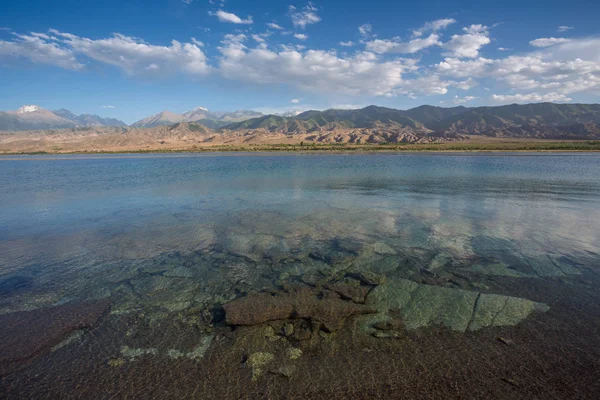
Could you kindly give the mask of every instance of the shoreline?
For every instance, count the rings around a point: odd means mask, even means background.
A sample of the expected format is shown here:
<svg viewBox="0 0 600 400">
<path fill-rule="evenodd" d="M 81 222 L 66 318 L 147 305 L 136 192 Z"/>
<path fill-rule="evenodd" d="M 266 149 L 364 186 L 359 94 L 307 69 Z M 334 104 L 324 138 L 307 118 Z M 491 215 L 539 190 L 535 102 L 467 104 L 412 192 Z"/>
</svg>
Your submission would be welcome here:
<svg viewBox="0 0 600 400">
<path fill-rule="evenodd" d="M 535 152 L 539 153 L 558 152 L 589 153 L 600 152 L 600 141 L 495 141 L 491 142 L 475 142 L 424 144 L 417 143 L 395 144 L 292 144 L 228 145 L 141 149 L 137 148 L 125 149 L 90 149 L 22 151 L 0 151 L 0 156 L 39 155 L 99 155 L 122 154 L 166 154 L 197 153 L 247 153 L 270 152 L 301 153 L 460 153 L 466 153 Z"/>
</svg>

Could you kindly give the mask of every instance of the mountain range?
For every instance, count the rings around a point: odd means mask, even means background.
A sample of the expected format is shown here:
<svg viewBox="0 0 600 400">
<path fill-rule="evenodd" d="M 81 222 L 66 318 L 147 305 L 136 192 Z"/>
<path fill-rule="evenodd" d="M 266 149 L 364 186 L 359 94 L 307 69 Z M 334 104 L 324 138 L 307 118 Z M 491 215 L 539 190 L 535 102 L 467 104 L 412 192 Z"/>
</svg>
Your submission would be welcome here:
<svg viewBox="0 0 600 400">
<path fill-rule="evenodd" d="M 126 127 L 127 123 L 113 118 L 104 118 L 97 115 L 87 114 L 77 115 L 66 109 L 51 111 L 35 105 L 25 105 L 14 111 L 0 112 L 0 131 L 19 131 L 53 129 L 92 127 Z M 203 107 L 198 107 L 183 114 L 176 114 L 167 110 L 136 122 L 130 127 L 139 128 L 149 128 L 159 126 L 170 125 L 180 122 L 194 122 L 199 121 L 208 128 L 217 129 L 229 124 L 247 119 L 263 116 L 260 112 L 244 110 L 240 110 L 232 112 L 212 112 Z"/>
<path fill-rule="evenodd" d="M 138 136 L 143 134 L 143 130 L 166 126 L 177 127 L 176 132 L 189 131 L 190 137 L 201 134 L 214 140 L 220 135 L 257 138 L 262 135 L 270 141 L 293 137 L 297 140 L 349 143 L 414 142 L 428 142 L 461 140 L 473 135 L 493 137 L 551 139 L 600 139 L 600 104 L 568 104 L 539 103 L 535 104 L 476 107 L 460 107 L 445 108 L 426 105 L 407 110 L 403 110 L 374 106 L 351 110 L 330 109 L 323 111 L 309 110 L 296 115 L 264 115 L 256 111 L 215 112 L 199 107 L 182 114 L 165 111 L 139 121 L 127 128 L 122 121 L 85 114 L 78 116 L 66 110 L 51 111 L 35 106 L 23 106 L 19 110 L 0 113 L 0 131 L 30 131 L 25 136 L 34 138 L 36 130 L 65 129 L 73 130 L 68 136 L 100 135 L 113 132 L 102 127 L 120 127 L 123 135 L 134 131 Z M 172 131 L 157 130 L 146 133 L 152 137 L 158 134 Z M 1 136 L 8 139 L 12 134 L 6 133 Z"/>
<path fill-rule="evenodd" d="M 269 115 L 223 126 L 223 130 L 262 130 L 289 134 L 293 134 L 341 130 L 359 132 L 390 132 L 401 130 L 412 133 L 416 136 L 431 136 L 446 137 L 456 135 L 481 135 L 495 137 L 573 139 L 600 139 L 600 104 L 569 104 L 537 103 L 537 104 L 494 106 L 468 108 L 463 106 L 446 108 L 425 105 L 405 111 L 382 107 L 370 106 L 355 110 L 343 110 L 307 111 L 293 117 L 285 117 Z"/>
</svg>

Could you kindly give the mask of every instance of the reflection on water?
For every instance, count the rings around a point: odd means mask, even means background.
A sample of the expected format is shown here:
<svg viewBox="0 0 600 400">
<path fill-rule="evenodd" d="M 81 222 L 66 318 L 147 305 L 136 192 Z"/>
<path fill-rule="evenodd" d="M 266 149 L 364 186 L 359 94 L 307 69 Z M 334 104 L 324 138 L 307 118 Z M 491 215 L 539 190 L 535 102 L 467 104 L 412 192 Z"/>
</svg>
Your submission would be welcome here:
<svg viewBox="0 0 600 400">
<path fill-rule="evenodd" d="M 561 285 L 594 285 L 587 275 L 598 273 L 600 238 L 600 156 L 590 155 L 385 155 L 208 155 L 183 157 L 103 158 L 37 158 L 0 160 L 0 312 L 7 319 L 17 311 L 49 310 L 67 304 L 103 304 L 90 310 L 90 326 L 115 324 L 110 341 L 119 350 L 107 351 L 108 366 L 116 367 L 142 359 L 203 360 L 205 352 L 218 347 L 219 330 L 244 324 L 270 330 L 251 344 L 239 328 L 231 346 L 239 348 L 255 382 L 268 370 L 277 375 L 293 375 L 301 355 L 346 329 L 376 339 L 397 339 L 412 329 L 439 326 L 461 333 L 519 324 L 532 316 L 546 313 L 552 317 L 553 293 L 530 299 L 518 288 L 521 282 L 561 281 Z M 57 337 L 65 354 L 88 336 L 62 326 Z M 252 323 L 239 316 L 253 314 Z"/>
</svg>

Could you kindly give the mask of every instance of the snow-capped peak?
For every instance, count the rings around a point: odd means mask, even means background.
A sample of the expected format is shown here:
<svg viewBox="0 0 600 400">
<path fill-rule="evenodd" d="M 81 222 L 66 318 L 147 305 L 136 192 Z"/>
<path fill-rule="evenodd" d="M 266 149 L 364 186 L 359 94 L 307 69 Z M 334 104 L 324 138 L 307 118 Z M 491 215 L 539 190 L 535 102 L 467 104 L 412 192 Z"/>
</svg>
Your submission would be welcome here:
<svg viewBox="0 0 600 400">
<path fill-rule="evenodd" d="M 203 111 L 207 112 L 209 111 L 208 109 L 204 107 L 198 106 L 199 107 L 195 107 L 192 111 Z"/>
<path fill-rule="evenodd" d="M 40 109 L 40 107 L 35 105 L 25 105 L 21 107 L 16 111 L 20 114 L 28 113 L 30 112 L 34 112 Z"/>
</svg>

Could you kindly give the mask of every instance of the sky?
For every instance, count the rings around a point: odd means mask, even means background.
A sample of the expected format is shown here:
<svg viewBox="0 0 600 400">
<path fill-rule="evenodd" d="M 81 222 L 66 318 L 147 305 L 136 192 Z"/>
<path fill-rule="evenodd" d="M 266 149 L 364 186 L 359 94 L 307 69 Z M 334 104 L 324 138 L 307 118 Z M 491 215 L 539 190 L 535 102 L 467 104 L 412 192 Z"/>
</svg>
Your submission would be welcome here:
<svg viewBox="0 0 600 400">
<path fill-rule="evenodd" d="M 597 103 L 600 98 L 600 2 L 575 0 L 434 1 L 332 0 L 305 2 L 266 0 L 139 0 L 127 1 L 35 0 L 23 1 L 3 0 L 0 15 L 0 110 L 14 110 L 27 103 L 53 110 L 59 108 L 121 119 L 129 124 L 163 110 L 181 113 L 199 106 L 222 111 L 252 109 L 267 113 L 334 108 L 357 108 L 372 104 L 406 110 L 423 104 L 447 107 L 493 105 L 536 102 Z"/>
</svg>

